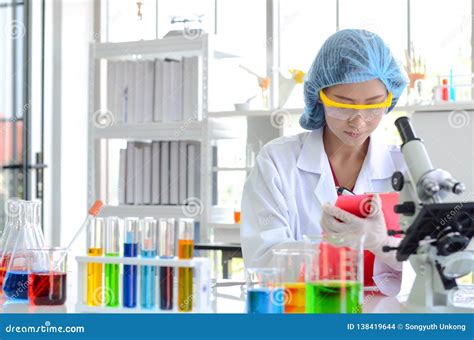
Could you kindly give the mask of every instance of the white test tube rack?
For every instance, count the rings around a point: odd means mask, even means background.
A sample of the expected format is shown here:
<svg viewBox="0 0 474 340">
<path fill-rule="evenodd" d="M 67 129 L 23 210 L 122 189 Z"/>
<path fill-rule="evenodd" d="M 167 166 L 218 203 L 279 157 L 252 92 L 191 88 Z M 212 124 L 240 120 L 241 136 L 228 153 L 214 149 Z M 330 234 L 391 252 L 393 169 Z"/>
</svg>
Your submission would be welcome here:
<svg viewBox="0 0 474 340">
<path fill-rule="evenodd" d="M 191 313 L 212 313 L 210 297 L 211 292 L 210 287 L 210 262 L 208 258 L 204 258 L 196 257 L 192 259 L 186 260 L 176 258 L 166 259 L 160 258 L 124 257 L 88 256 L 77 256 L 76 260 L 78 264 L 78 291 L 76 307 L 76 312 L 95 313 L 190 313 L 188 312 L 180 312 L 177 307 L 177 299 L 178 291 L 177 287 L 178 273 L 178 268 L 193 268 L 193 308 Z M 105 264 L 120 264 L 119 291 L 119 307 L 97 306 L 92 306 L 87 304 L 87 263 L 100 263 L 104 264 L 103 277 L 104 291 L 105 289 Z M 140 281 L 141 271 L 139 266 L 157 266 L 157 272 L 155 300 L 156 306 L 154 309 L 141 308 Z M 137 300 L 136 307 L 130 308 L 122 306 L 123 287 L 122 283 L 123 269 L 123 264 L 128 265 L 137 265 Z M 173 309 L 169 310 L 161 310 L 159 307 L 160 296 L 159 285 L 159 267 L 171 267 L 175 268 L 173 278 Z"/>
</svg>

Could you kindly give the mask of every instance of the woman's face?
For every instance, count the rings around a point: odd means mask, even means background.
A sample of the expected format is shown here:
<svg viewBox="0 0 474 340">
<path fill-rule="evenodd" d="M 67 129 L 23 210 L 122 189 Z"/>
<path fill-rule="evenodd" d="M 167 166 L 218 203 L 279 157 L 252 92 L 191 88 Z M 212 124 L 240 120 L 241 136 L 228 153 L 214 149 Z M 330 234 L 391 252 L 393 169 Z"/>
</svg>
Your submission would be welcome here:
<svg viewBox="0 0 474 340">
<path fill-rule="evenodd" d="M 381 80 L 376 79 L 365 82 L 335 85 L 323 90 L 326 96 L 332 100 L 337 102 L 349 104 L 374 104 L 384 102 L 387 98 L 387 91 Z M 342 120 L 332 117 L 325 113 L 325 117 L 328 128 L 345 144 L 356 146 L 361 146 L 377 127 L 382 119 L 384 114 L 370 114 L 357 115 L 348 120 Z"/>
</svg>

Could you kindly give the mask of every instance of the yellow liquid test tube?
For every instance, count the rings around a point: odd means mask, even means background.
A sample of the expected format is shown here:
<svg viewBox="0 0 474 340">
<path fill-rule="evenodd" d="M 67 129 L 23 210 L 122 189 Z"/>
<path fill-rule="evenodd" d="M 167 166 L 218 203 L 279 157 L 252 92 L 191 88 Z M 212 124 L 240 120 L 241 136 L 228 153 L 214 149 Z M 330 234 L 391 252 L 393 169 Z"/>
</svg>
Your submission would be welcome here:
<svg viewBox="0 0 474 340">
<path fill-rule="evenodd" d="M 87 267 L 87 304 L 90 306 L 101 306 L 103 301 L 103 263 L 89 263 Z M 88 226 L 87 233 L 87 242 L 88 256 L 103 256 L 103 235 L 105 222 L 103 218 L 96 218 L 98 217 L 92 219 Z"/>
<path fill-rule="evenodd" d="M 190 312 L 193 308 L 193 268 L 179 268 L 178 273 L 178 310 L 182 312 Z M 194 252 L 194 220 L 192 219 L 184 218 L 179 220 L 178 254 L 178 259 L 192 259 Z"/>
</svg>

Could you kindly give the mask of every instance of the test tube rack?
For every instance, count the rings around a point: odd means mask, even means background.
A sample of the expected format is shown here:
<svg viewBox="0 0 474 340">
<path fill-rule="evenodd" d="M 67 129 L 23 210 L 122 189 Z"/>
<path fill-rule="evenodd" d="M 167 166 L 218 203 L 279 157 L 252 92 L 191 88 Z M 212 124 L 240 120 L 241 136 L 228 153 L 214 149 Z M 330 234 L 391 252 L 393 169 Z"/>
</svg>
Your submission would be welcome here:
<svg viewBox="0 0 474 340">
<path fill-rule="evenodd" d="M 191 313 L 212 313 L 210 296 L 211 292 L 210 284 L 211 280 L 210 275 L 210 259 L 197 257 L 187 260 L 175 258 L 167 259 L 159 258 L 123 257 L 77 256 L 76 259 L 78 266 L 78 299 L 75 307 L 76 312 L 95 313 L 181 313 L 177 308 L 177 276 L 178 268 L 194 268 L 193 292 L 193 308 Z M 140 301 L 140 268 L 138 268 L 137 295 L 137 306 L 133 308 L 122 307 L 94 306 L 87 305 L 87 264 L 90 263 L 116 264 L 125 265 L 149 266 L 164 267 L 171 267 L 175 268 L 174 290 L 173 297 L 174 301 L 172 310 L 163 310 L 159 309 L 159 304 L 153 309 L 149 309 L 141 308 Z M 156 285 L 158 300 L 159 298 L 159 283 L 157 278 Z M 120 302 L 122 298 L 122 284 L 119 284 L 120 290 L 119 289 Z M 119 278 L 122 279 L 122 273 Z"/>
</svg>

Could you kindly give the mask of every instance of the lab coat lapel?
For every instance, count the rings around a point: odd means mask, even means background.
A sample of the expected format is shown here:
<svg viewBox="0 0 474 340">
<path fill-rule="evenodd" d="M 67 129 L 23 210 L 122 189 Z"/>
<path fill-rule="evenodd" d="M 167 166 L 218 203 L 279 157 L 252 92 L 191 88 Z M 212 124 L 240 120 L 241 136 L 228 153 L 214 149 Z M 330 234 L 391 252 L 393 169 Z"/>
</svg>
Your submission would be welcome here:
<svg viewBox="0 0 474 340">
<path fill-rule="evenodd" d="M 357 194 L 361 194 L 365 193 L 374 192 L 374 182 L 390 178 L 394 172 L 395 168 L 388 147 L 383 138 L 381 130 L 377 129 L 371 134 L 368 152 L 365 158 L 353 191 Z"/>
<path fill-rule="evenodd" d="M 314 194 L 319 201 L 321 205 L 328 202 L 332 204 L 335 204 L 337 197 L 336 189 L 334 180 L 328 164 L 328 168 L 326 172 L 321 174 L 317 185 L 314 190 Z"/>
<path fill-rule="evenodd" d="M 299 157 L 297 162 L 297 166 L 299 169 L 319 175 L 319 178 L 313 193 L 321 205 L 327 202 L 334 204 L 337 198 L 337 192 L 336 194 L 335 183 L 330 168 L 328 159 L 323 144 L 323 129 L 313 130 L 307 137 L 304 143 Z"/>
</svg>

